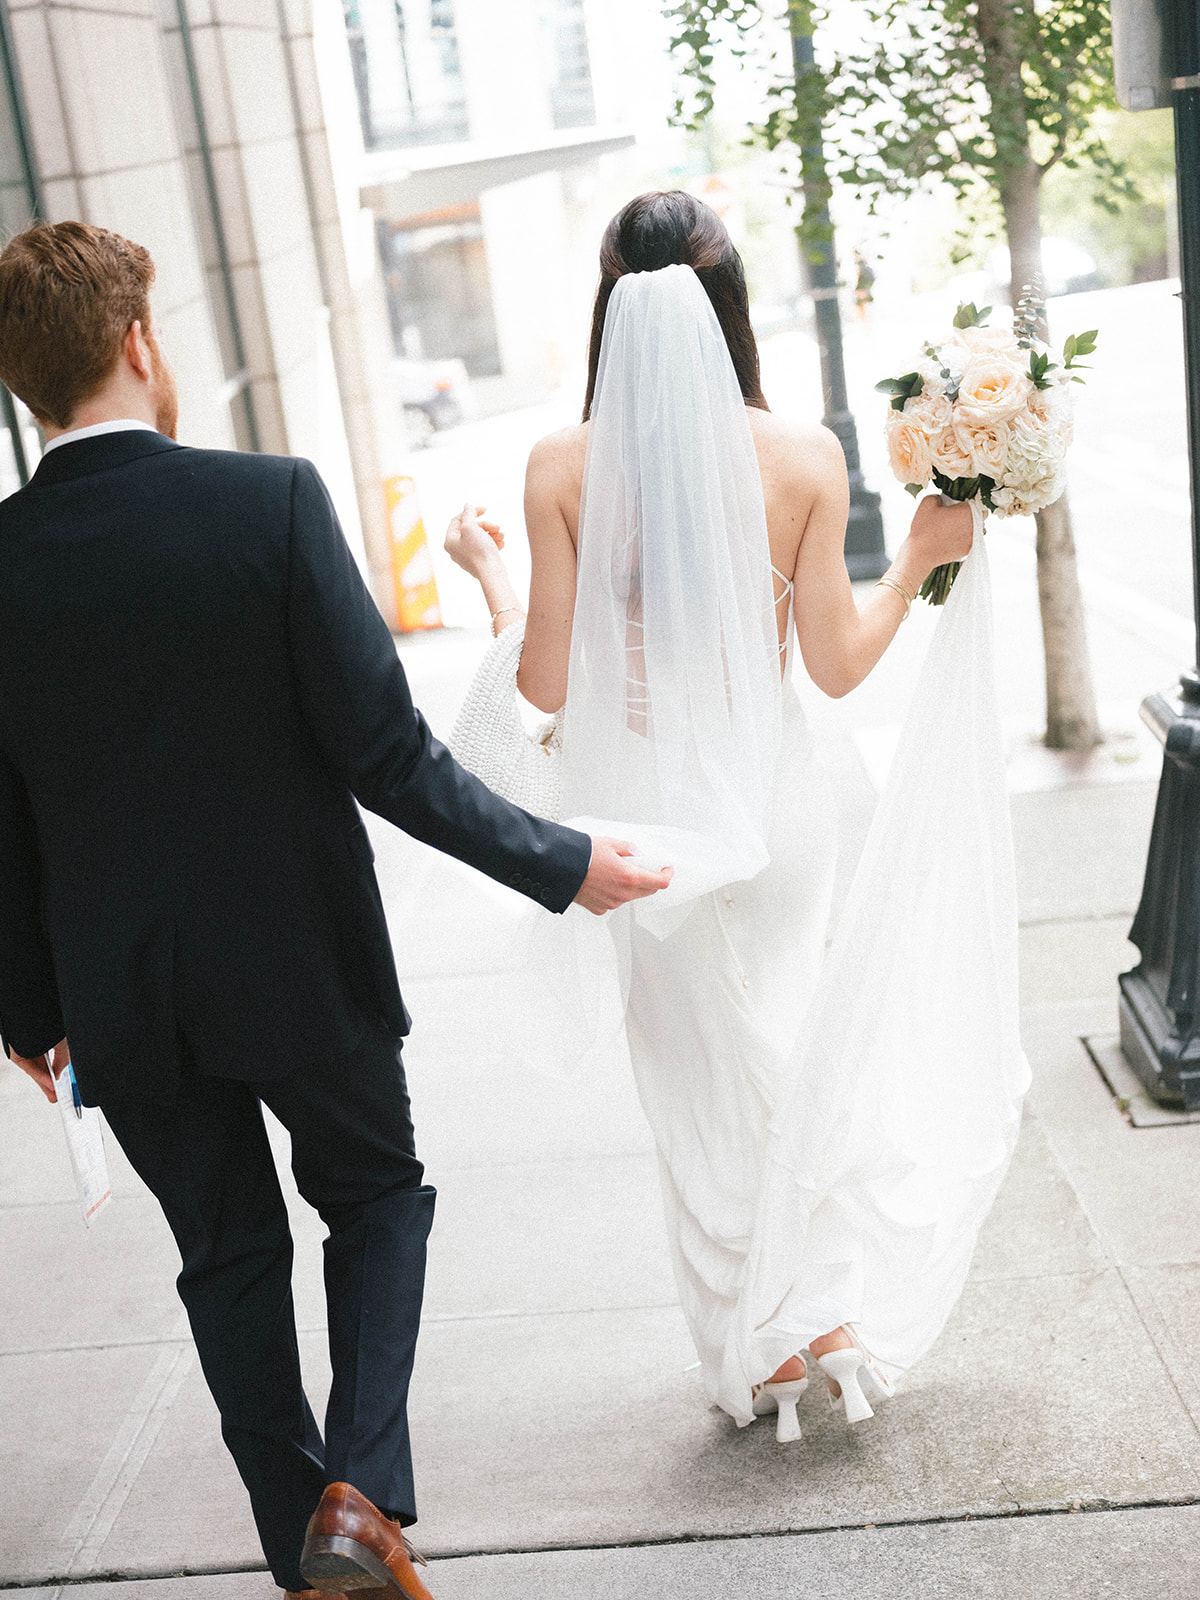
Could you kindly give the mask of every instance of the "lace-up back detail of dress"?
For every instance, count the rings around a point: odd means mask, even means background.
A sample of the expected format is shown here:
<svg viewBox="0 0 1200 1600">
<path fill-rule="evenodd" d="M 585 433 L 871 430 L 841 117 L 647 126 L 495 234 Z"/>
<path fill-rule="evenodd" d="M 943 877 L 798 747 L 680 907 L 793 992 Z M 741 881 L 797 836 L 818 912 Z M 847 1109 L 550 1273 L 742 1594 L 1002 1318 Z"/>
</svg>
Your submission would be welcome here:
<svg viewBox="0 0 1200 1600">
<path fill-rule="evenodd" d="M 626 615 L 626 721 L 630 731 L 647 738 L 651 733 L 640 582 L 635 572 L 630 583 Z M 785 675 L 794 613 L 794 582 L 771 564 L 777 617 L 782 616 L 783 636 L 778 645 L 781 676 Z"/>
<path fill-rule="evenodd" d="M 779 654 L 781 675 L 786 672 L 788 646 L 792 630 L 794 607 L 794 580 L 787 577 L 772 564 L 771 569 L 774 589 L 778 590 L 775 597 L 775 605 L 778 618 L 781 607 L 785 607 L 783 614 L 783 636 L 779 644 Z"/>
</svg>

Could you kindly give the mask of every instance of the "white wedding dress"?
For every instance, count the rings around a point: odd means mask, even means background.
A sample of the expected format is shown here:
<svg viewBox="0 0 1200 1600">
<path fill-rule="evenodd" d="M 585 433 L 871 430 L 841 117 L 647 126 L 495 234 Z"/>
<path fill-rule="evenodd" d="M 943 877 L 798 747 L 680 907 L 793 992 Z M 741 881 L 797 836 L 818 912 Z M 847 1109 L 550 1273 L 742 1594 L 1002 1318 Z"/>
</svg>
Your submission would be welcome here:
<svg viewBox="0 0 1200 1600">
<path fill-rule="evenodd" d="M 994 679 L 987 559 L 979 533 L 940 620 L 836 935 L 826 946 L 835 856 L 834 804 L 798 700 L 780 670 L 774 579 L 753 440 L 731 361 L 707 295 L 688 267 L 622 277 L 610 299 L 588 445 L 568 698 L 553 735 L 525 748 L 536 775 L 552 760 L 562 816 L 589 831 L 630 838 L 648 858 L 676 865 L 671 888 L 597 922 L 575 908 L 530 948 L 567 947 L 573 986 L 617 982 L 638 1093 L 656 1140 L 676 1281 L 710 1396 L 741 1425 L 753 1420 L 752 1388 L 817 1336 L 848 1323 L 889 1375 L 909 1367 L 933 1342 L 960 1294 L 978 1233 L 1014 1150 L 1028 1073 L 1017 1031 L 1016 908 L 1007 799 Z M 522 740 L 513 684 L 519 639 L 503 632 L 450 741 L 459 759 L 522 799 L 511 750 Z"/>
</svg>

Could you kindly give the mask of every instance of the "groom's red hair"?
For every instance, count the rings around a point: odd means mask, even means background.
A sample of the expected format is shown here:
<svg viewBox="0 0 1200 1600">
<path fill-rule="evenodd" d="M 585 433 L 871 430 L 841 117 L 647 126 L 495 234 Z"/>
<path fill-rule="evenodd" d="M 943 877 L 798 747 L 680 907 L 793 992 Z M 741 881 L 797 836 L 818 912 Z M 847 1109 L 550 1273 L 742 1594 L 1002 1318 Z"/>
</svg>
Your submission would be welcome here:
<svg viewBox="0 0 1200 1600">
<path fill-rule="evenodd" d="M 116 365 L 125 336 L 135 320 L 150 332 L 149 292 L 155 276 L 154 263 L 145 248 L 110 231 L 73 220 L 54 224 L 39 223 L 13 238 L 0 254 L 0 378 L 39 420 L 66 429 L 81 405 L 99 389 Z"/>
</svg>

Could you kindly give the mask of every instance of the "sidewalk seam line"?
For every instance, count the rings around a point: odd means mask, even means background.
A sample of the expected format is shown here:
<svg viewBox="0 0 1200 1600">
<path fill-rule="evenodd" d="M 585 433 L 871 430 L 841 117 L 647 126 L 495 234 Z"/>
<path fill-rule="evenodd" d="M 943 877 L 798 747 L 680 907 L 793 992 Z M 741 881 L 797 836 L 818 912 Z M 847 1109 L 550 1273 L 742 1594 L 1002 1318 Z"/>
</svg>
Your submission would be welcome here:
<svg viewBox="0 0 1200 1600">
<path fill-rule="evenodd" d="M 523 1546 L 483 1547 L 428 1556 L 432 1564 L 454 1560 L 675 1547 L 698 1544 L 733 1543 L 912 1528 L 1082 1515 L 1117 1514 L 1156 1509 L 1183 1509 L 1200 1506 L 1200 1495 L 1116 1502 L 1103 1500 L 1079 1504 L 1038 1504 L 995 1511 L 934 1513 L 929 1515 L 823 1525 L 726 1533 L 695 1533 L 636 1539 Z M 266 1563 L 246 1563 L 226 1567 L 200 1566 L 169 1570 L 125 1571 L 87 1574 L 89 1585 L 167 1581 L 184 1577 L 214 1577 L 267 1572 Z M 0 1579 L 0 1590 L 36 1592 L 79 1582 L 78 1576 L 62 1575 L 29 1581 Z"/>
</svg>

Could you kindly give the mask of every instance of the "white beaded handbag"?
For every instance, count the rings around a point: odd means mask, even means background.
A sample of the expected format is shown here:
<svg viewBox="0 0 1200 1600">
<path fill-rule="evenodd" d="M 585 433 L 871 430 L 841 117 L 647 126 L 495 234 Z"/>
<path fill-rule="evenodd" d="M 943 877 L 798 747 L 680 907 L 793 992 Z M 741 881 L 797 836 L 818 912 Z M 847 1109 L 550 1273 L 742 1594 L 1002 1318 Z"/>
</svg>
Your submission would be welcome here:
<svg viewBox="0 0 1200 1600">
<path fill-rule="evenodd" d="M 506 627 L 488 649 L 467 692 L 449 740 L 449 748 L 456 759 L 502 797 L 539 816 L 559 821 L 561 809 L 562 711 L 546 719 L 533 732 L 526 726 L 519 703 L 517 676 L 524 640 L 524 622 Z"/>
</svg>

